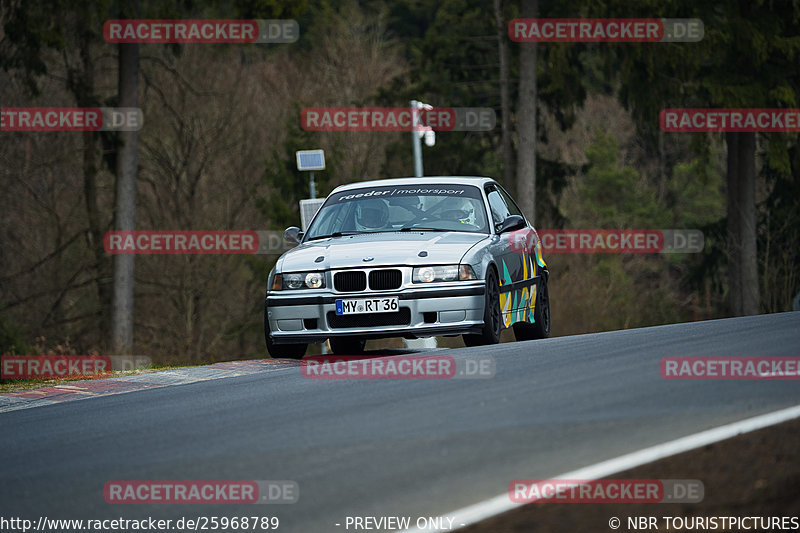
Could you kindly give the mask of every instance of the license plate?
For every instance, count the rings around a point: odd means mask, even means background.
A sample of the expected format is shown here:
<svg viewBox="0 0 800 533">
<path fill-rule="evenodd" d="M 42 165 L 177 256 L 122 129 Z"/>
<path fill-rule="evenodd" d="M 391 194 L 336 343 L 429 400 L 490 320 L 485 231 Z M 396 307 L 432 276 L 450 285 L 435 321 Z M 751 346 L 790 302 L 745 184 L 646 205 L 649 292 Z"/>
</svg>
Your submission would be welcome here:
<svg viewBox="0 0 800 533">
<path fill-rule="evenodd" d="M 342 315 L 380 313 L 397 312 L 399 308 L 397 296 L 380 298 L 349 300 L 336 299 L 336 315 Z"/>
</svg>

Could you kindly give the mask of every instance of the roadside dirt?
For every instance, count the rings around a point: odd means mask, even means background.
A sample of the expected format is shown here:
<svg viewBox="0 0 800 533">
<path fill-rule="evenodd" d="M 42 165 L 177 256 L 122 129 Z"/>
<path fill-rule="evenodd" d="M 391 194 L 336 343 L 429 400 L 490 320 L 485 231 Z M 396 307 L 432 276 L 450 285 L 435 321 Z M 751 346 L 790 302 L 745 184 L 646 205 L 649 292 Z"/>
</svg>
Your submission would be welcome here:
<svg viewBox="0 0 800 533">
<path fill-rule="evenodd" d="M 683 529 L 675 529 L 676 522 L 662 517 L 676 517 L 798 517 L 795 524 L 800 524 L 800 419 L 743 435 L 669 458 L 610 476 L 614 479 L 699 479 L 705 487 L 705 498 L 699 503 L 670 504 L 666 503 L 632 504 L 533 503 L 521 505 L 518 509 L 462 529 L 466 533 L 527 533 L 531 532 L 576 533 L 643 531 L 629 526 L 628 517 L 657 517 L 657 523 L 644 531 L 709 531 L 712 527 L 698 527 L 690 521 L 682 523 Z M 613 516 L 619 518 L 622 524 L 615 530 L 608 525 Z M 763 529 L 723 529 L 719 526 L 718 531 L 763 531 Z"/>
</svg>

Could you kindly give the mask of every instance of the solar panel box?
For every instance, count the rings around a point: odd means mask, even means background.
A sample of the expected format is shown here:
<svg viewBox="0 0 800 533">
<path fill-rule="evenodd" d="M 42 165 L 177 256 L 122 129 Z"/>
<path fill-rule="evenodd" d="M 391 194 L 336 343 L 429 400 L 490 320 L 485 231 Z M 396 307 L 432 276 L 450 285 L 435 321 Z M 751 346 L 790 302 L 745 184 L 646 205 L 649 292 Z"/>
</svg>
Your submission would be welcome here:
<svg viewBox="0 0 800 533">
<path fill-rule="evenodd" d="M 299 171 L 310 171 L 325 170 L 324 150 L 320 149 L 316 150 L 305 150 L 297 151 L 296 154 L 297 167 Z"/>
</svg>

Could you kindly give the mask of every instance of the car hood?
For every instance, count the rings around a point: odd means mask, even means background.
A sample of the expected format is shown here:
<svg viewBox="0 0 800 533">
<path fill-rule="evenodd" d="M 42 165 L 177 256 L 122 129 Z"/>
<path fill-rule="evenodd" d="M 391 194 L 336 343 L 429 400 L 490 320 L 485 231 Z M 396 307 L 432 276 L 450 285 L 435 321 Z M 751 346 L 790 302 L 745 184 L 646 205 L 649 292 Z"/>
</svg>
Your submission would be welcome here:
<svg viewBox="0 0 800 533">
<path fill-rule="evenodd" d="M 482 240 L 489 238 L 489 235 L 458 232 L 391 232 L 387 233 L 364 234 L 316 240 L 305 243 L 287 252 L 280 259 L 276 267 L 282 272 L 396 265 L 457 264 L 471 247 Z M 420 256 L 420 252 L 427 252 L 427 255 Z M 367 261 L 363 260 L 370 257 L 374 259 Z"/>
</svg>

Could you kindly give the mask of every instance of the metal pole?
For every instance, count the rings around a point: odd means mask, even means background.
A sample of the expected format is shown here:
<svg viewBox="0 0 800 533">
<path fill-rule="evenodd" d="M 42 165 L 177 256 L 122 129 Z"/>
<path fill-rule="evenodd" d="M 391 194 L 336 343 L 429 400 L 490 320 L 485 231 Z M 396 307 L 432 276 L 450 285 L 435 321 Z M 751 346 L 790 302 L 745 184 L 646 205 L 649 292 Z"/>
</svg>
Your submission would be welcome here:
<svg viewBox="0 0 800 533">
<path fill-rule="evenodd" d="M 421 145 L 421 141 L 418 129 L 419 123 L 418 110 L 419 102 L 413 99 L 410 103 L 412 111 L 412 140 L 414 161 L 415 177 L 423 177 L 423 169 Z"/>
<path fill-rule="evenodd" d="M 316 199 L 316 189 L 314 176 L 314 172 L 310 170 L 309 177 L 309 191 L 310 199 Z M 321 354 L 325 356 L 328 352 L 327 347 L 327 341 L 323 341 L 321 348 Z"/>
</svg>

